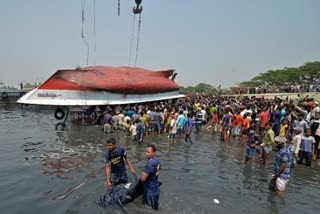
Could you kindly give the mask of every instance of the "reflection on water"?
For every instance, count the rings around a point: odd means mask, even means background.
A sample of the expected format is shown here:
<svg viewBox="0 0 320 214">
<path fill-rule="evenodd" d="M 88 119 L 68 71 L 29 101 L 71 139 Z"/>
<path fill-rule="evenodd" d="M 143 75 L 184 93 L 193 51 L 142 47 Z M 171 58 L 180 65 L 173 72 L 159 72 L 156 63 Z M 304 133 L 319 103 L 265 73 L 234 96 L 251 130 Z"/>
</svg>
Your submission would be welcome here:
<svg viewBox="0 0 320 214">
<path fill-rule="evenodd" d="M 104 184 L 105 178 L 103 154 L 105 140 L 111 136 L 115 137 L 120 145 L 125 147 L 132 162 L 137 171 L 142 171 L 145 162 L 144 151 L 144 145 L 137 144 L 128 139 L 124 138 L 122 133 L 107 135 L 102 132 L 99 126 L 80 126 L 68 124 L 66 131 L 55 131 L 52 111 L 46 110 L 27 111 L 18 108 L 11 110 L 0 110 L 1 123 L 0 128 L 1 139 L 0 164 L 1 169 L 0 184 L 3 193 L 0 197 L 0 206 L 4 213 L 129 213 L 154 213 L 149 207 L 142 204 L 140 199 L 125 206 L 124 210 L 116 210 L 112 208 L 104 210 L 96 206 L 94 202 L 105 190 Z M 161 159 L 162 167 L 160 178 L 162 182 L 160 200 L 161 204 L 159 213 L 296 213 L 320 213 L 318 200 L 320 179 L 320 163 L 314 163 L 311 168 L 300 166 L 293 170 L 292 177 L 285 191 L 285 197 L 276 197 L 274 193 L 268 190 L 268 182 L 271 175 L 272 165 L 265 167 L 259 163 L 260 155 L 256 153 L 252 163 L 244 163 L 245 148 L 234 140 L 230 143 L 220 142 L 219 136 L 213 137 L 208 129 L 193 134 L 194 144 L 186 143 L 182 140 L 176 143 L 168 143 L 166 135 L 152 135 L 146 136 L 145 142 L 155 142 L 158 146 L 157 156 Z M 220 204 L 213 203 L 213 199 L 218 199 Z"/>
</svg>

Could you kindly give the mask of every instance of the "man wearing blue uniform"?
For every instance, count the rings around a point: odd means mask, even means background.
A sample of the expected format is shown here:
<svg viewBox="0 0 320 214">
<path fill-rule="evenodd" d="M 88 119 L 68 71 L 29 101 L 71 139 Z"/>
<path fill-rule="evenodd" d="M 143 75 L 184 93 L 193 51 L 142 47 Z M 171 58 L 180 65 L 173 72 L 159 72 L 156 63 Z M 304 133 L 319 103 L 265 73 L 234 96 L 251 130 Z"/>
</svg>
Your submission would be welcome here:
<svg viewBox="0 0 320 214">
<path fill-rule="evenodd" d="M 280 144 L 282 147 L 278 153 L 276 155 L 273 172 L 274 176 L 271 181 L 270 183 L 270 187 L 275 191 L 277 195 L 283 195 L 285 187 L 289 179 L 291 171 L 292 153 L 291 153 L 289 148 L 287 147 L 285 142 L 281 143 L 283 144 Z"/>
<path fill-rule="evenodd" d="M 104 156 L 105 157 L 106 167 L 106 183 L 108 188 L 110 188 L 117 185 L 121 183 L 127 183 L 128 179 L 126 171 L 125 162 L 127 163 L 129 167 L 131 172 L 134 174 L 136 173 L 134 168 L 132 166 L 130 161 L 127 156 L 126 152 L 123 147 L 119 146 L 116 145 L 116 142 L 114 138 L 111 138 L 107 140 L 107 150 Z"/>
<path fill-rule="evenodd" d="M 160 191 L 158 178 L 160 169 L 160 161 L 159 159 L 155 157 L 156 147 L 154 144 L 148 144 L 145 151 L 145 154 L 148 160 L 143 171 L 142 171 L 140 180 L 143 184 L 144 189 L 144 193 L 143 196 L 144 202 L 148 203 L 153 209 L 158 210 L 159 206 L 159 201 Z"/>
</svg>

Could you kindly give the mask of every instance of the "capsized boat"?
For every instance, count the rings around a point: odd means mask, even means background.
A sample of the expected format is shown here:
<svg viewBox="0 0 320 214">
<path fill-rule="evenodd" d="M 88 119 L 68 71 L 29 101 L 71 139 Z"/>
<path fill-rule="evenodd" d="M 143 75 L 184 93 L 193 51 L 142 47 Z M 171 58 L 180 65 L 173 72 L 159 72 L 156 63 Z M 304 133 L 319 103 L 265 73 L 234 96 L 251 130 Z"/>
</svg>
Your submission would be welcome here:
<svg viewBox="0 0 320 214">
<path fill-rule="evenodd" d="M 185 96 L 179 92 L 179 85 L 173 81 L 177 74 L 173 69 L 158 71 L 154 71 L 142 68 L 122 66 L 124 67 L 100 66 L 92 66 L 66 70 L 58 70 L 47 80 L 43 84 L 21 97 L 17 102 L 23 104 L 43 105 L 62 106 L 90 106 L 113 105 L 159 101 L 164 100 L 181 98 Z"/>
</svg>

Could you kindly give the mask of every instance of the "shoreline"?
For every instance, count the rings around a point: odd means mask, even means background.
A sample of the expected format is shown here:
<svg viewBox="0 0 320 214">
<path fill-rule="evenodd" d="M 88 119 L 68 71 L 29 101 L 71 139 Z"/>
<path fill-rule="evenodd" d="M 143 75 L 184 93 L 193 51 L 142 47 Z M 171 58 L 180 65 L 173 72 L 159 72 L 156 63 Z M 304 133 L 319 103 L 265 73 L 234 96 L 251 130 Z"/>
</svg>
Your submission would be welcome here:
<svg viewBox="0 0 320 214">
<path fill-rule="evenodd" d="M 300 94 L 300 99 L 305 98 L 303 97 L 309 96 L 310 98 L 314 98 L 314 100 L 320 100 L 320 92 L 313 92 L 289 93 L 285 93 L 277 92 L 275 93 L 269 93 L 251 94 L 237 94 L 225 95 L 223 96 L 230 97 L 237 97 L 241 96 L 246 97 L 251 97 L 249 98 L 256 96 L 254 97 L 260 98 L 262 97 L 270 99 L 270 98 L 279 97 L 283 99 L 285 99 L 288 95 L 288 99 L 296 99 L 298 94 L 299 96 Z"/>
</svg>

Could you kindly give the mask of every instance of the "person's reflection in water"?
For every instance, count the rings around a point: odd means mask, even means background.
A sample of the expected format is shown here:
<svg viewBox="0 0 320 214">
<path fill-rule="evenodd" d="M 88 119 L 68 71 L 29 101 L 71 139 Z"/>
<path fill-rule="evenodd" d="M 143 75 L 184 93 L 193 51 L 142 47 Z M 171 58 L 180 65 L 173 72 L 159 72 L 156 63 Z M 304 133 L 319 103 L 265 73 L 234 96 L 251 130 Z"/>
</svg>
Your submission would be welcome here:
<svg viewBox="0 0 320 214">
<path fill-rule="evenodd" d="M 267 194 L 267 203 L 269 208 L 268 209 L 268 213 L 273 214 L 278 214 L 283 213 L 283 210 L 286 206 L 285 202 L 285 198 L 283 197 L 275 197 L 275 193 L 270 191 Z"/>
<path fill-rule="evenodd" d="M 244 188 L 249 190 L 251 189 L 252 181 L 252 164 L 245 164 L 243 170 L 243 174 L 244 178 L 243 180 Z"/>
</svg>

